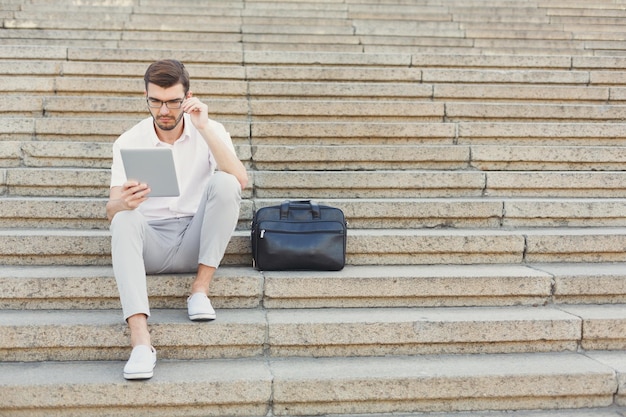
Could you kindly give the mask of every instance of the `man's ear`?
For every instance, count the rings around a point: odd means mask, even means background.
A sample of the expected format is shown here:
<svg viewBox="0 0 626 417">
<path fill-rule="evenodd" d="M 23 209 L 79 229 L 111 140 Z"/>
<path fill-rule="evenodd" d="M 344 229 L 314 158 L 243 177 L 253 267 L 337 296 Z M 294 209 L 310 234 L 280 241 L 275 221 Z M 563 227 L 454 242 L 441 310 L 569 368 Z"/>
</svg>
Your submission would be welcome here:
<svg viewBox="0 0 626 417">
<path fill-rule="evenodd" d="M 186 99 L 188 99 L 192 97 L 193 95 L 192 91 L 188 91 L 186 95 Z"/>
</svg>

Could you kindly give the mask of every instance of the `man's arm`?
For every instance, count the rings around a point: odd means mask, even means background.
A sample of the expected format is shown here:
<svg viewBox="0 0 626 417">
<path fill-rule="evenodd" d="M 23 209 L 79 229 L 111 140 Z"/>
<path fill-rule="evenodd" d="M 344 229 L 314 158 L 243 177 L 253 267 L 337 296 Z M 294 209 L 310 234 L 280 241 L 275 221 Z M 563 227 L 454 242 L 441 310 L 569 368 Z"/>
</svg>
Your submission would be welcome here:
<svg viewBox="0 0 626 417">
<path fill-rule="evenodd" d="M 208 106 L 196 98 L 192 96 L 190 91 L 188 98 L 183 102 L 183 110 L 190 115 L 192 122 L 207 143 L 211 152 L 216 160 L 218 169 L 235 176 L 243 189 L 247 186 L 248 178 L 246 168 L 236 155 L 211 127 L 208 116 Z"/>
<path fill-rule="evenodd" d="M 207 143 L 217 163 L 217 168 L 221 171 L 228 173 L 235 176 L 239 182 L 242 190 L 246 187 L 248 180 L 247 172 L 244 166 L 237 156 L 222 140 L 213 130 L 208 124 L 204 129 L 199 129 L 200 133 Z"/>
<path fill-rule="evenodd" d="M 106 205 L 106 213 L 110 223 L 117 212 L 128 210 L 134 210 L 147 199 L 147 196 L 151 190 L 148 188 L 147 184 L 141 184 L 135 181 L 128 181 L 121 186 L 111 187 L 110 192 L 109 199 Z"/>
</svg>

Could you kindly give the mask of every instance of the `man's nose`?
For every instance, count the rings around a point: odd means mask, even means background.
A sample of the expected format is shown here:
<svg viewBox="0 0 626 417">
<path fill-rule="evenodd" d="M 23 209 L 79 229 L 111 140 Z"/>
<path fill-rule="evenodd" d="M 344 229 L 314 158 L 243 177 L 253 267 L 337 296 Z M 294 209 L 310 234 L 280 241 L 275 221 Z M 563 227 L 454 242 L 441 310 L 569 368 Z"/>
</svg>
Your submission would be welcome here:
<svg viewBox="0 0 626 417">
<path fill-rule="evenodd" d="M 163 114 L 167 114 L 171 111 L 170 110 L 167 106 L 165 102 L 162 102 L 161 106 L 159 110 L 159 113 Z"/>
</svg>

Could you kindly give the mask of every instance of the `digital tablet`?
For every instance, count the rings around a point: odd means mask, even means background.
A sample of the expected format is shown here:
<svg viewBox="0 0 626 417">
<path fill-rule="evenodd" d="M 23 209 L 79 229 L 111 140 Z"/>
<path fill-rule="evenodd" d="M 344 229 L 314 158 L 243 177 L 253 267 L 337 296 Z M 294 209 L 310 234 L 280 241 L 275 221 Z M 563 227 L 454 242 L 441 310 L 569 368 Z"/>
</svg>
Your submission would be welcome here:
<svg viewBox="0 0 626 417">
<path fill-rule="evenodd" d="M 151 190 L 149 197 L 171 197 L 180 196 L 174 161 L 171 149 L 167 148 L 145 148 L 143 149 L 120 149 L 127 180 L 136 180 L 137 182 L 148 184 Z"/>
</svg>

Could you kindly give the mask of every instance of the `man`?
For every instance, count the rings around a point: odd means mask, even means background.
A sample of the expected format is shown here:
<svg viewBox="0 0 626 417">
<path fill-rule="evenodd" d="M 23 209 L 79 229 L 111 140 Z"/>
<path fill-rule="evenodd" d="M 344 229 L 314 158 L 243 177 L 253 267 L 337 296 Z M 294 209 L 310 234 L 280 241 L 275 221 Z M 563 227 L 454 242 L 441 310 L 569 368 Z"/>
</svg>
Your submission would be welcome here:
<svg viewBox="0 0 626 417">
<path fill-rule="evenodd" d="M 124 368 L 124 378 L 129 379 L 146 379 L 152 377 L 156 359 L 156 350 L 152 347 L 147 321 L 150 315 L 145 274 L 197 272 L 187 303 L 189 319 L 194 320 L 213 320 L 216 316 L 208 296 L 209 285 L 225 251 L 238 220 L 241 194 L 248 181 L 246 169 L 236 155 L 230 136 L 221 124 L 208 118 L 208 106 L 193 95 L 189 88 L 189 75 L 183 64 L 175 60 L 162 60 L 149 65 L 144 77 L 147 107 L 151 115 L 120 136 L 114 143 L 110 195 L 106 207 L 107 216 L 111 224 L 112 263 L 125 319 L 130 329 L 132 352 Z M 150 197 L 150 185 L 127 180 L 120 155 L 121 148 L 147 148 L 166 147 L 173 151 L 180 191 L 179 197 Z"/>
</svg>

